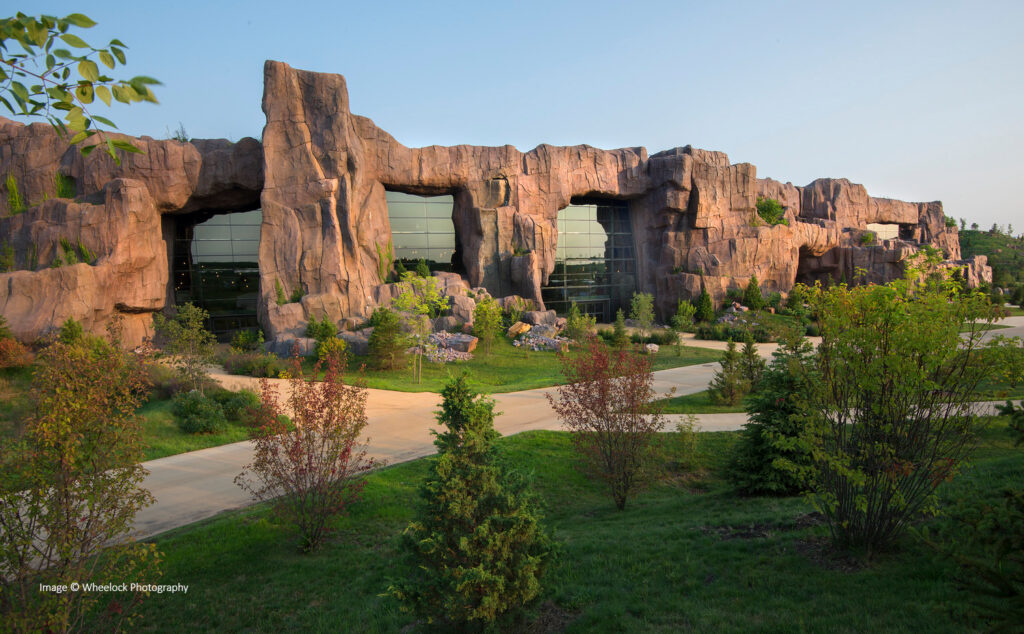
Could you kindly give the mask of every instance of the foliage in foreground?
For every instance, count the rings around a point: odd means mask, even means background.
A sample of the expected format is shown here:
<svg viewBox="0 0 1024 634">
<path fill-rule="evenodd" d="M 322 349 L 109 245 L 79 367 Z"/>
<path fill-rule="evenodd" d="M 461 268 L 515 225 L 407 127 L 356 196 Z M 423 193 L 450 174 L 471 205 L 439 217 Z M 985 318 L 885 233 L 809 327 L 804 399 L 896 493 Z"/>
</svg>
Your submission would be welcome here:
<svg viewBox="0 0 1024 634">
<path fill-rule="evenodd" d="M 39 586 L 152 580 L 157 573 L 158 556 L 152 544 L 136 544 L 127 539 L 136 512 L 154 502 L 150 493 L 140 487 L 146 472 L 138 462 L 143 454 L 136 412 L 147 390 L 140 363 L 110 343 L 91 336 L 73 345 L 56 342 L 41 353 L 32 389 L 35 407 L 24 436 L 0 449 L 0 580 L 0 621 L 12 631 L 79 631 L 86 614 L 101 602 L 107 602 L 107 610 L 99 610 L 105 629 L 117 629 L 130 621 L 142 596 L 138 591 L 108 595 L 97 592 L 44 592 Z"/>
<path fill-rule="evenodd" d="M 321 367 L 319 363 L 310 377 L 304 378 L 297 358 L 293 363 L 292 376 L 284 406 L 280 403 L 277 391 L 265 378 L 260 381 L 260 405 L 250 431 L 255 450 L 253 459 L 234 480 L 257 500 L 271 501 L 275 513 L 298 533 L 300 549 L 305 553 L 317 549 L 327 534 L 332 517 L 345 512 L 348 506 L 356 500 L 365 482 L 364 474 L 376 465 L 368 458 L 359 438 L 368 421 L 365 413 L 366 391 L 358 387 L 344 385 L 338 364 L 333 359 L 328 362 L 322 381 L 315 381 Z"/>
<path fill-rule="evenodd" d="M 790 495 L 799 493 L 806 488 L 812 474 L 812 445 L 807 432 L 807 400 L 815 385 L 813 378 L 813 347 L 802 338 L 793 338 L 774 352 L 772 362 L 764 371 L 754 390 L 746 399 L 746 409 L 750 418 L 740 435 L 729 469 L 729 480 L 745 495 Z"/>
<path fill-rule="evenodd" d="M 493 401 L 477 397 L 468 387 L 465 373 L 450 381 L 442 392 L 443 404 L 437 418 L 447 431 L 434 432 L 438 453 L 420 490 L 424 504 L 403 534 L 402 547 L 408 559 L 409 577 L 390 584 L 388 594 L 400 600 L 404 608 L 434 624 L 460 627 L 469 624 L 488 624 L 528 603 L 541 593 L 541 579 L 551 555 L 551 541 L 541 525 L 539 512 L 523 475 L 510 469 L 500 460 L 493 443 L 500 435 L 493 429 Z"/>
<path fill-rule="evenodd" d="M 581 457 L 584 470 L 606 484 L 617 508 L 623 510 L 628 500 L 653 479 L 656 472 L 654 461 L 654 438 L 664 425 L 664 417 L 654 402 L 653 376 L 649 357 L 622 350 L 612 351 L 592 337 L 578 354 L 562 354 L 560 358 L 566 385 L 556 387 L 557 397 L 546 394 L 548 401 L 565 426 L 572 434 L 574 444 Z"/>
<path fill-rule="evenodd" d="M 973 446 L 975 425 L 969 408 L 979 383 L 992 373 L 991 355 L 1008 351 L 1016 347 L 999 339 L 983 343 L 984 328 L 960 334 L 966 323 L 991 322 L 996 312 L 981 293 L 955 294 L 947 284 L 916 282 L 918 271 L 912 271 L 906 279 L 883 286 L 815 288 L 810 301 L 821 320 L 822 340 L 817 363 L 822 385 L 811 392 L 809 413 L 815 422 L 815 477 L 812 482 L 812 502 L 824 516 L 837 546 L 871 554 L 889 546 L 917 516 L 934 510 L 934 491 L 943 481 L 952 478 Z"/>
</svg>

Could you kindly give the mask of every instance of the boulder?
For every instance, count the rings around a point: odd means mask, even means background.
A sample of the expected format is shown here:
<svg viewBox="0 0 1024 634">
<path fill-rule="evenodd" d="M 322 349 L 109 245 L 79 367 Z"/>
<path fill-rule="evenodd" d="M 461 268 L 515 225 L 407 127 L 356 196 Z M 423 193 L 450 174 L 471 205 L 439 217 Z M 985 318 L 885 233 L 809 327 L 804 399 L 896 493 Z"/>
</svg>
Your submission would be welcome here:
<svg viewBox="0 0 1024 634">
<path fill-rule="evenodd" d="M 435 318 L 432 322 L 432 328 L 433 332 L 447 331 L 459 327 L 463 323 L 455 316 L 450 315 L 448 316 L 443 316 Z"/>
<path fill-rule="evenodd" d="M 522 320 L 531 325 L 547 325 L 554 326 L 557 318 L 556 312 L 553 310 L 548 310 L 544 311 L 528 311 L 523 314 Z"/>
<path fill-rule="evenodd" d="M 350 352 L 355 355 L 364 356 L 369 353 L 368 340 L 369 342 L 369 334 L 373 332 L 371 327 L 358 332 L 341 332 L 338 336 L 345 341 Z"/>
<path fill-rule="evenodd" d="M 513 339 L 521 335 L 530 331 L 531 326 L 521 321 L 517 321 L 509 327 L 506 333 L 508 337 Z"/>
<path fill-rule="evenodd" d="M 643 345 L 643 349 L 645 354 L 656 354 L 659 350 L 659 345 L 652 343 L 648 343 Z"/>
<path fill-rule="evenodd" d="M 478 338 L 474 336 L 466 334 L 456 334 L 448 333 L 448 336 L 443 338 L 443 347 L 449 348 L 461 352 L 470 353 L 474 351 L 478 342 Z"/>
<path fill-rule="evenodd" d="M 451 309 L 452 315 L 461 323 L 472 323 L 473 319 L 473 312 L 476 306 L 476 301 L 464 295 L 456 295 L 451 298 Z"/>
<path fill-rule="evenodd" d="M 264 349 L 283 358 L 290 358 L 297 349 L 298 355 L 302 357 L 308 357 L 315 354 L 317 341 L 315 339 L 304 337 L 282 337 L 268 341 L 264 343 Z"/>
</svg>

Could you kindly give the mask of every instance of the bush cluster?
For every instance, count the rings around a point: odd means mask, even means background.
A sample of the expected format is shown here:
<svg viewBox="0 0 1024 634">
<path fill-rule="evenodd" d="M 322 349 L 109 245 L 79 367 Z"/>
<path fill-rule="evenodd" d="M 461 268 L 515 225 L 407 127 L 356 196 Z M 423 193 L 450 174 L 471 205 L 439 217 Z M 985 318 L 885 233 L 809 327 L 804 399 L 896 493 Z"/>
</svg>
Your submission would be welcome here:
<svg viewBox="0 0 1024 634">
<path fill-rule="evenodd" d="M 193 390 L 186 392 L 178 392 L 172 399 L 172 412 L 180 429 L 185 433 L 194 434 L 214 433 L 223 430 L 227 424 L 224 408 L 214 398 L 205 395 L 197 390 Z"/>
<path fill-rule="evenodd" d="M 259 352 L 239 352 L 231 351 L 223 358 L 223 365 L 226 371 L 231 374 L 251 376 L 259 378 L 277 378 L 287 367 L 286 363 L 274 354 Z"/>
</svg>

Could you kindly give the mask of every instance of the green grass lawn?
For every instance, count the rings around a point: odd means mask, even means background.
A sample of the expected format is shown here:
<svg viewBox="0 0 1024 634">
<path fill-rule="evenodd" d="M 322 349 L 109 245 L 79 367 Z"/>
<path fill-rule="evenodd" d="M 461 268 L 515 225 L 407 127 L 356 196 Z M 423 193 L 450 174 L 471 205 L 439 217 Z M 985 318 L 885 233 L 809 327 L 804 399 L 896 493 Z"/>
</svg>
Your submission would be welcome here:
<svg viewBox="0 0 1024 634">
<path fill-rule="evenodd" d="M 227 428 L 223 431 L 211 434 L 189 434 L 180 430 L 172 414 L 170 400 L 155 400 L 147 403 L 138 410 L 142 423 L 142 442 L 144 446 L 144 461 L 236 442 L 247 439 L 248 431 L 244 425 L 229 421 Z"/>
<path fill-rule="evenodd" d="M 826 547 L 826 529 L 815 521 L 802 498 L 739 498 L 721 478 L 736 433 L 700 433 L 700 476 L 675 472 L 618 512 L 603 489 L 585 480 L 575 468 L 569 435 L 559 432 L 530 432 L 503 439 L 499 443 L 511 461 L 534 475 L 535 488 L 546 508 L 546 522 L 561 545 L 559 557 L 546 576 L 544 594 L 514 631 L 622 632 L 676 631 L 959 632 L 971 629 L 957 619 L 969 595 L 953 579 L 954 565 L 909 536 L 900 544 L 898 551 L 863 564 Z M 362 497 L 336 525 L 336 531 L 322 550 L 312 555 L 299 555 L 293 538 L 274 522 L 263 505 L 227 514 L 162 535 L 155 541 L 164 554 L 162 583 L 188 583 L 188 594 L 151 595 L 143 605 L 144 619 L 133 628 L 151 632 L 406 631 L 413 618 L 400 612 L 396 603 L 380 596 L 395 575 L 396 539 L 412 517 L 429 458 L 387 468 L 371 475 Z M 941 486 L 943 507 L 960 498 L 995 497 L 1000 486 L 1024 486 L 1024 450 L 1014 449 L 1003 422 L 985 432 L 975 458 L 955 481 Z"/>
<path fill-rule="evenodd" d="M 479 345 L 470 361 L 457 363 L 435 364 L 424 360 L 422 382 L 418 383 L 413 379 L 412 356 L 406 369 L 391 371 L 376 371 L 364 368 L 361 377 L 367 387 L 407 392 L 439 392 L 450 375 L 467 369 L 471 375 L 471 385 L 481 393 L 504 393 L 546 387 L 564 383 L 557 354 L 549 351 L 533 351 L 514 347 L 506 338 L 500 337 L 493 343 L 490 355 L 485 354 Z M 673 347 L 665 346 L 655 355 L 653 369 L 658 370 L 718 361 L 721 355 L 720 351 L 685 346 L 678 357 Z M 353 356 L 348 360 L 349 377 L 356 376 L 362 366 L 368 363 L 366 357 Z M 309 369 L 312 364 L 307 362 L 305 368 Z"/>
<path fill-rule="evenodd" d="M 708 389 L 697 393 L 658 400 L 663 405 L 665 414 L 707 414 L 745 412 L 742 403 L 734 406 L 717 404 L 712 402 Z"/>
</svg>

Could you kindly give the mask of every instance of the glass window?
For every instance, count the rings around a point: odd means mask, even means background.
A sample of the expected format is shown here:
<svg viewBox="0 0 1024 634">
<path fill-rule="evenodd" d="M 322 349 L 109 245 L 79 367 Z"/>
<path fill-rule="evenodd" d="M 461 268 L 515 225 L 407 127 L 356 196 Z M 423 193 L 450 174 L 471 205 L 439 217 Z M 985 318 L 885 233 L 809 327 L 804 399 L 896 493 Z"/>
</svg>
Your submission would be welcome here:
<svg viewBox="0 0 1024 634">
<path fill-rule="evenodd" d="M 455 227 L 452 218 L 455 199 L 450 195 L 425 197 L 398 192 L 387 191 L 386 195 L 395 259 L 402 260 L 407 269 L 413 270 L 420 259 L 426 260 L 430 270 L 452 270 L 456 243 Z"/>
<path fill-rule="evenodd" d="M 227 340 L 235 330 L 258 328 L 256 309 L 259 287 L 258 254 L 262 211 L 258 209 L 244 212 L 215 215 L 197 224 L 186 215 L 177 219 L 173 258 L 172 277 L 176 304 L 192 302 L 208 311 L 211 317 L 207 325 L 221 340 Z"/>
<path fill-rule="evenodd" d="M 618 309 L 628 310 L 631 298 L 636 289 L 635 268 L 635 254 L 628 203 L 618 201 L 603 201 L 597 204 L 571 204 L 558 213 L 558 237 L 555 268 L 541 294 L 546 306 L 564 314 L 575 301 L 583 313 L 596 316 L 602 322 L 612 322 Z"/>
</svg>

